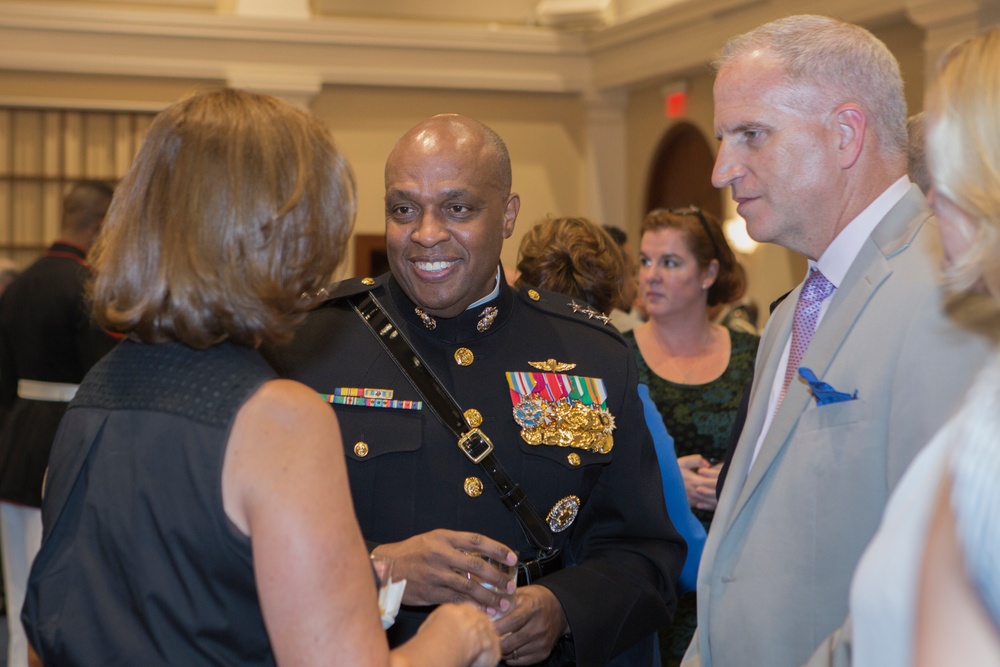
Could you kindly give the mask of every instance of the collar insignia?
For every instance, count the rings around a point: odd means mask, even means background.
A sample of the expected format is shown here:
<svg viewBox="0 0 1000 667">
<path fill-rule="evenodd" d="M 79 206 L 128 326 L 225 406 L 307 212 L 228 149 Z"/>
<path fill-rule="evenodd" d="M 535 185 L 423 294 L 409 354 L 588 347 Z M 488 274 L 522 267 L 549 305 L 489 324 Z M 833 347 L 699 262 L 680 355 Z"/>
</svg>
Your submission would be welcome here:
<svg viewBox="0 0 1000 667">
<path fill-rule="evenodd" d="M 420 318 L 424 326 L 429 330 L 434 330 L 437 325 L 435 318 L 428 314 L 422 309 L 417 307 L 413 310 Z"/>
<path fill-rule="evenodd" d="M 477 330 L 480 332 L 485 332 L 491 327 L 498 313 L 498 309 L 493 306 L 488 306 L 479 315 L 480 318 L 477 323 Z"/>
</svg>

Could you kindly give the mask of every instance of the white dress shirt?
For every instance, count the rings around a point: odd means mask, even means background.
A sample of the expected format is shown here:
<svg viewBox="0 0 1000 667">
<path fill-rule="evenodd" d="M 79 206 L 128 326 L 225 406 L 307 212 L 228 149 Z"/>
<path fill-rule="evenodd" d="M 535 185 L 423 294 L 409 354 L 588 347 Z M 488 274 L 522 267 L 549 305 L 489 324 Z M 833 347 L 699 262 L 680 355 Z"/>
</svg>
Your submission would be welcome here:
<svg viewBox="0 0 1000 667">
<path fill-rule="evenodd" d="M 835 294 L 871 233 L 892 208 L 900 201 L 910 188 L 911 182 L 905 174 L 891 185 L 845 227 L 832 241 L 817 261 L 809 260 L 806 276 L 814 266 L 833 284 Z M 755 449 L 750 465 L 752 467 L 773 421 L 781 394 L 789 356 L 791 341 L 790 335 L 785 343 L 769 396 L 767 417 L 755 445 Z M 817 319 L 817 331 L 831 301 L 828 297 L 821 306 Z"/>
</svg>

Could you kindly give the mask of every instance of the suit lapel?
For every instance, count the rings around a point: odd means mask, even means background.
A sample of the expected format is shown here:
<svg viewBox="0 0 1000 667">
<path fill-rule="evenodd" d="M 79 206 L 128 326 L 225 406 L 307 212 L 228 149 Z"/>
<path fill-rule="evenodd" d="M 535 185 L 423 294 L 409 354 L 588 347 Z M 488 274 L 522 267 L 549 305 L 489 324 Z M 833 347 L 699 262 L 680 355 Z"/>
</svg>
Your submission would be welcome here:
<svg viewBox="0 0 1000 667">
<path fill-rule="evenodd" d="M 776 361 L 780 356 L 785 342 L 790 334 L 795 307 L 802 285 L 795 288 L 772 314 L 765 328 L 758 353 L 758 361 L 752 385 L 747 417 L 731 462 L 723 492 L 712 523 L 728 527 L 738 513 L 738 508 L 742 506 L 743 491 L 755 445 L 766 419 L 770 394 L 777 372 Z M 740 500 L 734 505 L 730 500 L 738 495 Z M 710 531 L 709 540 L 714 536 Z M 720 530 L 719 535 L 725 534 Z"/>
<path fill-rule="evenodd" d="M 829 307 L 800 364 L 812 369 L 819 378 L 824 377 L 848 333 L 864 310 L 865 306 L 878 288 L 891 273 L 889 266 L 873 242 L 869 239 L 840 287 L 835 292 Z M 801 414 L 810 407 L 814 400 L 811 392 L 805 384 L 796 379 L 792 383 L 773 421 L 741 493 L 740 505 L 746 500 L 763 478 L 777 456 L 786 445 Z"/>
<path fill-rule="evenodd" d="M 887 258 L 906 248 L 929 214 L 919 188 L 914 187 L 894 206 L 865 242 L 842 283 L 837 289 L 801 363 L 810 368 L 821 378 L 827 373 L 846 337 L 879 287 L 892 274 Z M 786 445 L 799 418 L 813 400 L 811 392 L 802 384 L 793 381 L 771 425 L 752 468 L 747 472 L 755 445 L 767 415 L 767 404 L 784 344 L 790 334 L 795 304 L 802 287 L 801 283 L 773 315 L 778 320 L 768 325 L 770 336 L 760 357 L 766 364 L 754 381 L 747 421 L 740 439 L 729 475 L 740 471 L 733 481 L 744 481 L 733 485 L 733 494 L 728 493 L 731 484 L 725 486 L 723 496 L 736 496 L 729 512 L 721 500 L 719 506 L 727 533 L 777 457 Z"/>
</svg>

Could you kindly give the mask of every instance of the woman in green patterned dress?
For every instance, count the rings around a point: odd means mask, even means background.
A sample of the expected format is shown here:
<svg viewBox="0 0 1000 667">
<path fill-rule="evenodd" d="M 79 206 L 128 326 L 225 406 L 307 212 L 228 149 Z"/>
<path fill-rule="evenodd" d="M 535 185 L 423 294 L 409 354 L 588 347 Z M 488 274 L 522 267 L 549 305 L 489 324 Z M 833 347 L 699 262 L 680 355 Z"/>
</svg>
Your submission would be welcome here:
<svg viewBox="0 0 1000 667">
<path fill-rule="evenodd" d="M 737 272 L 735 258 L 717 222 L 693 207 L 681 209 L 658 209 L 647 215 L 641 230 L 639 273 L 640 292 L 649 320 L 625 335 L 636 355 L 640 383 L 648 385 L 650 394 L 674 440 L 688 501 L 697 516 L 708 530 L 716 505 L 715 488 L 730 431 L 743 392 L 751 380 L 759 337 L 742 331 L 731 330 L 709 320 L 709 307 L 739 299 L 743 286 Z M 678 665 L 697 626 L 694 593 L 681 598 L 672 627 L 661 636 L 661 651 L 664 665 Z"/>
</svg>

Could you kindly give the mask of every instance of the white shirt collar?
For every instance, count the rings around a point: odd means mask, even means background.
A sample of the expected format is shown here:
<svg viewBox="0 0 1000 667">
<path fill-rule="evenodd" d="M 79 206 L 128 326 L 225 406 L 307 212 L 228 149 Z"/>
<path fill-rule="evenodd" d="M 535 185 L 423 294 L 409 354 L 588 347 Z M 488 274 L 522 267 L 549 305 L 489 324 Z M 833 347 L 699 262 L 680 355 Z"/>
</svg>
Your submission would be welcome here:
<svg viewBox="0 0 1000 667">
<path fill-rule="evenodd" d="M 501 270 L 499 264 L 497 270 L 495 277 L 495 287 L 489 294 L 469 306 L 466 310 L 470 310 L 490 301 L 496 298 L 499 294 L 500 288 Z"/>
<path fill-rule="evenodd" d="M 904 175 L 891 185 L 859 214 L 836 236 L 817 261 L 808 260 L 809 268 L 817 267 L 835 287 L 839 287 L 864 244 L 878 224 L 885 216 L 908 192 L 912 184 L 908 176 Z"/>
</svg>

